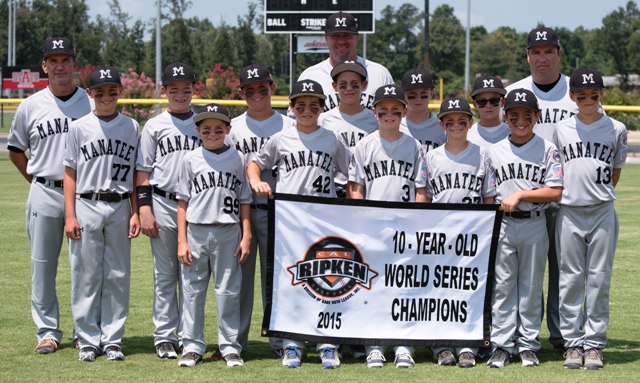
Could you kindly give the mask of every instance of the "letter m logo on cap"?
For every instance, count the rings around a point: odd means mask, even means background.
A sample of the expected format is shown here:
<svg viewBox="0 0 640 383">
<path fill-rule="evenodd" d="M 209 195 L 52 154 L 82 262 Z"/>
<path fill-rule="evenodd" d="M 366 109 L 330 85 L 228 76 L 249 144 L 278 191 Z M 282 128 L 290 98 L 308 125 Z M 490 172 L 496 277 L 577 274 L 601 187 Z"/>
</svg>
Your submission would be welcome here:
<svg viewBox="0 0 640 383">
<path fill-rule="evenodd" d="M 457 100 L 449 100 L 449 109 L 460 109 L 459 100 L 455 99 Z"/>
<path fill-rule="evenodd" d="M 527 102 L 526 97 L 527 94 L 525 93 L 515 93 L 515 102 Z"/>
<path fill-rule="evenodd" d="M 305 92 L 314 92 L 313 85 L 313 83 L 302 83 L 302 91 Z"/>
<path fill-rule="evenodd" d="M 422 83 L 423 83 L 422 76 L 422 74 L 411 74 L 411 84 Z"/>
<path fill-rule="evenodd" d="M 582 74 L 583 80 L 582 84 L 586 84 L 590 83 L 593 84 L 595 83 L 593 77 L 593 73 L 588 73 L 590 74 Z"/>
<path fill-rule="evenodd" d="M 336 18 L 336 27 L 346 27 L 346 18 L 342 17 L 344 18 Z"/>
<path fill-rule="evenodd" d="M 218 112 L 218 107 L 216 106 L 207 106 L 207 111 L 210 112 Z"/>
<path fill-rule="evenodd" d="M 184 76 L 184 69 L 181 65 L 180 67 L 173 67 L 173 75 L 174 77 L 180 74 Z"/>
<path fill-rule="evenodd" d="M 547 31 L 537 31 L 536 34 L 536 41 L 544 40 L 545 42 L 547 39 Z"/>
<path fill-rule="evenodd" d="M 247 70 L 247 79 L 251 79 L 255 77 L 259 77 L 258 73 L 258 69 L 256 67 L 255 69 L 251 69 Z"/>
<path fill-rule="evenodd" d="M 484 79 L 483 82 L 483 87 L 486 88 L 492 87 L 491 88 L 495 87 L 494 84 L 494 80 L 492 79 Z"/>
<path fill-rule="evenodd" d="M 63 40 L 53 40 L 52 43 L 53 44 L 52 49 L 64 49 L 63 42 Z"/>
<path fill-rule="evenodd" d="M 391 95 L 396 95 L 396 88 L 394 87 L 385 87 L 384 90 L 384 95 L 388 95 L 393 94 Z"/>
<path fill-rule="evenodd" d="M 112 78 L 111 74 L 110 69 L 104 70 L 100 69 L 100 79 L 108 78 Z"/>
</svg>

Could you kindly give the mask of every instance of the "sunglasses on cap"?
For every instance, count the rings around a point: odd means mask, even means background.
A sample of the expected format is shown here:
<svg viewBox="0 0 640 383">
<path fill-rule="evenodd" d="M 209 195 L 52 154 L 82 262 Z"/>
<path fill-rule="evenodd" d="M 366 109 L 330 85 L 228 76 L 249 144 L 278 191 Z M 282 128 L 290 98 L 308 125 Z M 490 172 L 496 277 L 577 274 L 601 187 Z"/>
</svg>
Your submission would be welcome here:
<svg viewBox="0 0 640 383">
<path fill-rule="evenodd" d="M 495 97 L 497 98 L 483 99 L 475 99 L 475 101 L 479 108 L 483 108 L 484 107 L 489 103 L 493 106 L 499 106 L 500 104 L 501 97 Z"/>
</svg>

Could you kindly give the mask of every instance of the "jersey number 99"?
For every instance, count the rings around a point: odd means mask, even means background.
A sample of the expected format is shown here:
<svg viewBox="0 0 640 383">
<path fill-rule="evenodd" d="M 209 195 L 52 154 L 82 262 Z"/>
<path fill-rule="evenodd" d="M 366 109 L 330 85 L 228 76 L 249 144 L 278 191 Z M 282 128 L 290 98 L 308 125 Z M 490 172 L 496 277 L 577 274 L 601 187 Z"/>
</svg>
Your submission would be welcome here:
<svg viewBox="0 0 640 383">
<path fill-rule="evenodd" d="M 228 196 L 224 198 L 224 205 L 223 212 L 227 214 L 239 214 L 239 201 L 237 198 L 233 198 L 229 196 Z"/>
</svg>

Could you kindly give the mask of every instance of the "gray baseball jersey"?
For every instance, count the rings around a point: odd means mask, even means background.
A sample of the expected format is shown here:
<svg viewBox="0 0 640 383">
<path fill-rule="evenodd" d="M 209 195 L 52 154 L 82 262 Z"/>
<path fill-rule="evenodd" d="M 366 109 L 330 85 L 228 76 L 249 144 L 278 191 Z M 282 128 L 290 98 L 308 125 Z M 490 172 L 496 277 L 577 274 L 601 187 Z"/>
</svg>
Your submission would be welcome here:
<svg viewBox="0 0 640 383">
<path fill-rule="evenodd" d="M 145 124 L 140 141 L 140 146 L 136 166 L 137 170 L 150 172 L 149 183 L 165 191 L 172 193 L 176 191 L 178 175 L 183 158 L 185 154 L 200 147 L 202 143 L 192 119 L 181 120 L 172 116 L 169 112 L 166 111 L 151 119 Z"/>
<path fill-rule="evenodd" d="M 129 117 L 121 114 L 108 122 L 100 119 L 93 114 L 89 114 L 72 123 L 67 136 L 64 154 L 64 166 L 76 169 L 76 193 L 101 192 L 129 193 L 133 191 L 134 170 L 139 136 L 137 122 Z"/>
<path fill-rule="evenodd" d="M 125 324 L 128 314 L 130 278 L 130 241 L 128 237 L 131 212 L 128 198 L 115 202 L 96 201 L 80 197 L 81 193 L 98 192 L 129 193 L 133 191 L 135 158 L 139 138 L 138 123 L 129 117 L 121 114 L 109 121 L 102 120 L 93 114 L 89 114 L 71 123 L 64 153 L 64 165 L 76 170 L 76 217 L 81 229 L 80 240 L 70 240 L 69 245 L 72 279 L 71 300 L 75 326 L 81 348 L 91 346 L 103 352 L 108 346 L 115 345 L 121 347 Z"/>
<path fill-rule="evenodd" d="M 519 147 L 512 144 L 508 138 L 501 141 L 491 147 L 488 152 L 492 174 L 496 187 L 496 202 L 500 204 L 503 199 L 520 190 L 531 190 L 546 187 L 563 187 L 562 167 L 560 160 L 560 154 L 555 145 L 535 135 L 530 141 Z M 521 200 L 517 207 L 519 211 L 545 210 L 550 203 L 534 203 Z"/>
<path fill-rule="evenodd" d="M 251 193 L 246 176 L 245 166 L 242 156 L 238 151 L 231 149 L 219 154 L 214 153 L 203 148 L 199 148 L 185 155 L 179 175 L 177 190 L 178 198 L 188 202 L 187 217 L 187 222 L 199 224 L 232 224 L 240 222 L 239 212 L 240 204 L 251 204 Z"/>
<path fill-rule="evenodd" d="M 278 166 L 278 177 L 276 187 L 277 192 L 284 193 L 324 197 L 336 197 L 336 193 L 333 175 L 335 169 L 344 174 L 348 173 L 349 150 L 338 138 L 335 133 L 322 127 L 308 135 L 296 129 L 287 129 L 274 135 L 253 159 L 262 170 Z"/>
<path fill-rule="evenodd" d="M 298 81 L 306 79 L 311 79 L 318 82 L 322 87 L 327 98 L 325 102 L 324 110 L 327 111 L 338 106 L 339 102 L 339 98 L 338 93 L 333 90 L 332 79 L 330 74 L 333 68 L 328 57 L 327 59 L 304 70 L 299 76 Z M 382 65 L 358 56 L 357 61 L 361 63 L 366 68 L 368 84 L 366 89 L 362 92 L 361 99 L 361 104 L 368 109 L 372 108 L 375 92 L 378 88 L 384 85 L 393 84 L 393 79 L 389 71 Z"/>
<path fill-rule="evenodd" d="M 587 125 L 574 116 L 559 123 L 555 133 L 555 142 L 560 152 L 564 174 L 564 185 L 561 204 L 575 206 L 586 206 L 598 204 L 604 201 L 615 201 L 615 193 L 612 180 L 612 169 L 624 167 L 627 153 L 627 130 L 623 124 L 606 116 L 591 124 Z"/>
<path fill-rule="evenodd" d="M 349 170 L 349 180 L 365 187 L 365 199 L 373 200 L 415 202 L 416 188 L 425 188 L 425 167 L 423 149 L 418 141 L 403 133 L 400 138 L 394 142 L 385 141 L 377 131 L 362 139 L 355 147 Z"/>
<path fill-rule="evenodd" d="M 549 92 L 543 92 L 534 84 L 531 75 L 515 83 L 510 85 L 506 88 L 507 92 L 516 89 L 522 88 L 530 90 L 534 93 L 538 101 L 541 114 L 539 119 L 534 128 L 535 134 L 548 141 L 553 141 L 553 133 L 556 128 L 556 124 L 562 120 L 574 116 L 578 111 L 576 104 L 570 99 L 569 92 L 569 78 L 561 73 L 561 77 L 557 84 Z"/>
<path fill-rule="evenodd" d="M 497 127 L 484 127 L 478 122 L 471 127 L 468 133 L 467 138 L 468 141 L 477 145 L 484 150 L 488 150 L 490 146 L 502 140 L 510 135 L 511 131 L 509 127 L 505 122 L 501 122 Z"/>
<path fill-rule="evenodd" d="M 426 154 L 427 184 L 427 194 L 434 203 L 464 203 L 479 204 L 483 203 L 483 198 L 496 196 L 495 185 L 489 181 L 490 172 L 488 157 L 485 151 L 481 150 L 479 146 L 469 142 L 467 148 L 455 155 L 447 151 L 444 145 L 432 150 Z"/>
<path fill-rule="evenodd" d="M 425 155 L 431 150 L 442 145 L 446 142 L 446 134 L 439 124 L 439 120 L 435 114 L 431 114 L 430 118 L 420 123 L 416 124 L 406 118 L 403 118 L 400 127 L 400 131 L 416 139 L 423 145 Z"/>
<path fill-rule="evenodd" d="M 58 261 L 64 234 L 64 200 L 62 187 L 39 183 L 34 181 L 31 185 L 26 207 L 26 231 L 30 244 L 32 264 L 31 272 L 32 278 L 31 311 L 33 320 L 37 327 L 37 341 L 48 339 L 62 340 L 62 332 L 59 327 L 59 308 L 56 290 L 56 280 Z M 65 139 L 69 126 L 72 121 L 90 113 L 93 108 L 93 102 L 84 90 L 77 88 L 70 99 L 63 101 L 56 97 L 48 87 L 23 100 L 17 108 L 7 141 L 8 146 L 29 152 L 27 172 L 35 177 L 41 177 L 51 181 L 62 180 L 64 172 L 63 160 Z"/>
</svg>

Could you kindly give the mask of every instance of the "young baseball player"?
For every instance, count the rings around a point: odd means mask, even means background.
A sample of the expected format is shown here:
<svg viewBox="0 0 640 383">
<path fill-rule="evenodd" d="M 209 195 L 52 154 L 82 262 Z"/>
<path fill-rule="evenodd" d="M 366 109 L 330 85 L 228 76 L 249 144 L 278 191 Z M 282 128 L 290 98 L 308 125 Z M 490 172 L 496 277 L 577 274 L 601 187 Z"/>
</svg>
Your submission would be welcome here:
<svg viewBox="0 0 640 383">
<path fill-rule="evenodd" d="M 288 128 L 294 124 L 293 120 L 273 110 L 271 104 L 271 99 L 276 86 L 272 80 L 270 71 L 264 66 L 257 64 L 252 64 L 241 69 L 240 76 L 239 94 L 247 103 L 247 111 L 231 120 L 232 128 L 228 137 L 235 148 L 244 155 L 245 163 L 249 163 L 250 157 L 257 153 L 275 133 Z M 266 198 L 254 195 L 251 210 L 252 241 L 250 255 L 242 265 L 242 283 L 240 299 L 240 326 L 238 341 L 244 350 L 247 345 L 252 315 L 254 298 L 254 285 L 257 253 L 260 253 L 260 265 L 262 300 L 264 306 L 266 299 L 266 269 L 268 225 L 268 215 Z M 276 179 L 273 169 L 265 169 L 261 174 L 261 179 L 275 187 Z M 271 348 L 277 355 L 282 356 L 282 340 L 277 338 L 269 338 Z"/>
<path fill-rule="evenodd" d="M 326 97 L 320 84 L 312 80 L 304 80 L 294 83 L 289 97 L 291 110 L 293 110 L 296 118 L 295 129 L 285 129 L 275 134 L 252 160 L 247 169 L 248 177 L 252 188 L 258 197 L 266 197 L 272 193 L 271 185 L 260 178 L 263 170 L 277 167 L 276 192 L 323 197 L 336 197 L 336 190 L 334 182 L 334 170 L 346 174 L 348 170 L 349 150 L 333 132 L 318 126 L 318 119 Z M 295 368 L 300 366 L 304 342 L 284 338 L 283 343 L 285 348 L 282 363 L 284 367 Z M 341 365 L 337 345 L 318 343 L 316 348 L 320 353 L 323 368 L 336 368 Z M 304 156 L 306 160 L 301 162 L 300 156 Z"/>
<path fill-rule="evenodd" d="M 95 102 L 94 112 L 71 123 L 66 140 L 64 155 L 65 174 L 64 179 L 65 221 L 65 231 L 69 239 L 70 260 L 72 275 L 71 304 L 79 345 L 79 361 L 93 362 L 98 354 L 102 353 L 111 361 L 125 360 L 121 350 L 125 323 L 128 314 L 130 279 L 130 239 L 137 236 L 140 230 L 136 199 L 134 193 L 134 168 L 139 137 L 137 121 L 116 111 L 116 106 L 123 89 L 118 71 L 109 67 L 98 67 L 90 72 L 87 92 Z"/>
<path fill-rule="evenodd" d="M 606 333 L 609 316 L 609 294 L 613 260 L 618 236 L 619 224 L 614 207 L 615 188 L 626 160 L 627 146 L 627 130 L 623 124 L 600 113 L 598 104 L 604 93 L 603 79 L 599 72 L 590 68 L 579 68 L 570 77 L 570 96 L 576 103 L 579 110 L 577 115 L 560 122 L 555 134 L 565 176 L 565 180 L 556 228 L 556 242 L 560 263 L 560 328 L 566 349 L 564 367 L 571 368 L 602 369 L 603 365 L 602 349 L 607 345 Z"/>
<path fill-rule="evenodd" d="M 467 135 L 473 122 L 471 109 L 465 98 L 450 98 L 443 100 L 438 116 L 442 128 L 445 132 L 447 137 L 445 144 L 428 152 L 425 159 L 427 172 L 427 201 L 437 203 L 444 203 L 493 204 L 496 192 L 493 183 L 489 181 L 490 174 L 486 152 L 476 145 L 467 141 Z M 456 354 L 458 358 L 458 365 L 463 368 L 474 367 L 476 363 L 475 358 L 478 349 L 469 347 L 433 347 L 432 351 L 437 357 L 438 364 L 444 366 L 452 366 L 456 364 Z"/>
<path fill-rule="evenodd" d="M 400 131 L 400 124 L 406 110 L 406 102 L 401 88 L 392 84 L 383 86 L 376 90 L 373 105 L 373 111 L 378 121 L 378 130 L 363 138 L 354 148 L 352 160 L 349 167 L 349 184 L 351 197 L 355 199 L 363 199 L 410 202 L 426 202 L 423 149 L 418 141 Z M 416 365 L 412 357 L 414 349 L 408 346 L 394 346 L 396 368 L 410 368 Z M 367 368 L 382 368 L 385 361 L 383 346 L 366 346 L 367 360 Z M 404 163 L 407 169 L 412 169 L 407 173 L 382 175 L 371 171 L 370 166 L 378 166 L 382 168 L 392 168 L 399 163 Z"/>
<path fill-rule="evenodd" d="M 175 359 L 181 343 L 181 313 L 180 272 L 179 263 L 175 255 L 177 251 L 177 199 L 176 192 L 179 170 L 184 156 L 189 152 L 199 148 L 202 142 L 196 130 L 190 106 L 193 94 L 193 87 L 196 77 L 191 67 L 182 63 L 171 63 L 164 70 L 162 80 L 162 91 L 167 96 L 168 104 L 167 110 L 147 122 L 142 132 L 136 165 L 136 178 L 142 233 L 149 237 L 154 263 L 154 289 L 153 320 L 155 328 L 153 335 L 156 353 L 159 358 Z"/>
<path fill-rule="evenodd" d="M 430 72 L 421 68 L 407 70 L 403 75 L 402 80 L 402 87 L 407 105 L 406 117 L 404 117 L 401 126 L 401 131 L 417 139 L 423 146 L 425 155 L 429 151 L 441 145 L 446 141 L 446 137 L 442 129 L 439 125 L 439 119 L 429 110 L 428 106 L 434 94 L 434 84 Z"/>
<path fill-rule="evenodd" d="M 496 200 L 504 214 L 496 255 L 492 299 L 492 324 L 491 341 L 493 353 L 487 363 L 488 367 L 501 368 L 509 363 L 511 354 L 519 354 L 523 367 L 539 366 L 539 362 L 536 354 L 540 347 L 539 336 L 542 317 L 542 288 L 547 251 L 549 244 L 544 211 L 551 202 L 559 201 L 562 191 L 562 171 L 559 152 L 554 145 L 533 133 L 533 128 L 539 117 L 539 108 L 535 95 L 527 89 L 514 89 L 506 95 L 504 116 L 512 131 L 510 136 L 489 148 L 490 167 L 496 186 Z"/>
<path fill-rule="evenodd" d="M 182 321 L 184 350 L 178 365 L 182 367 L 192 367 L 201 362 L 205 351 L 204 324 L 204 312 L 209 279 L 213 276 L 217 310 L 218 340 L 220 352 L 228 367 L 242 366 L 244 363 L 240 356 L 242 348 L 238 341 L 238 332 L 240 324 L 240 294 L 242 275 L 241 265 L 249 255 L 251 240 L 250 212 L 251 192 L 247 183 L 245 166 L 242 154 L 225 144 L 225 137 L 229 133 L 231 119 L 225 107 L 217 104 L 210 104 L 199 107 L 194 119 L 204 146 L 186 154 L 180 169 L 177 193 L 179 199 L 177 215 L 178 227 L 178 258 L 181 264 L 184 303 Z"/>
<path fill-rule="evenodd" d="M 339 103 L 338 107 L 321 114 L 319 120 L 319 126 L 334 131 L 350 150 L 363 138 L 378 129 L 378 123 L 374 115 L 360 103 L 362 91 L 367 88 L 367 72 L 363 65 L 356 61 L 342 61 L 332 68 L 331 74 L 333 81 L 332 86 L 339 96 Z M 347 177 L 338 172 L 335 179 L 338 196 L 343 197 L 347 196 Z"/>
<path fill-rule="evenodd" d="M 32 289 L 31 298 L 31 314 L 37 329 L 36 336 L 37 340 L 36 353 L 47 354 L 55 352 L 60 346 L 62 335 L 59 322 L 59 309 L 56 287 L 57 266 L 64 233 L 64 199 L 62 185 L 64 174 L 63 156 L 65 139 L 70 122 L 92 112 L 92 102 L 84 90 L 74 85 L 73 72 L 76 62 L 74 48 L 71 39 L 64 37 L 54 37 L 46 40 L 43 45 L 42 69 L 47 75 L 49 82 L 48 87 L 27 98 L 18 107 L 7 140 L 9 157 L 18 170 L 31 185 L 26 207 L 26 232 L 30 244 Z"/>
<path fill-rule="evenodd" d="M 467 137 L 468 141 L 477 145 L 486 150 L 492 145 L 506 138 L 511 132 L 507 123 L 502 121 L 501 115 L 501 109 L 504 103 L 502 98 L 507 94 L 502 82 L 498 77 L 490 76 L 480 76 L 474 82 L 473 88 L 470 94 L 475 108 L 479 116 L 479 121 L 474 124 L 469 131 Z"/>
</svg>

